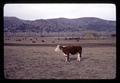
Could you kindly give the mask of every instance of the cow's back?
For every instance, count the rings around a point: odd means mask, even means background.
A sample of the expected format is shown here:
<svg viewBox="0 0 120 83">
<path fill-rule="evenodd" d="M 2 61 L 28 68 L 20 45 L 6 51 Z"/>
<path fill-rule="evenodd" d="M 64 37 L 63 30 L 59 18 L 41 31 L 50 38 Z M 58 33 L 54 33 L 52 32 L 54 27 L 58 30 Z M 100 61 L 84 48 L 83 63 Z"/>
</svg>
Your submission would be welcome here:
<svg viewBox="0 0 120 83">
<path fill-rule="evenodd" d="M 80 53 L 82 49 L 82 47 L 80 46 L 65 46 L 67 47 L 63 47 L 63 51 L 65 54 L 69 54 L 69 53 L 73 54 Z"/>
<path fill-rule="evenodd" d="M 80 53 L 82 49 L 82 47 L 80 46 L 72 46 L 70 52 L 72 54 Z"/>
</svg>

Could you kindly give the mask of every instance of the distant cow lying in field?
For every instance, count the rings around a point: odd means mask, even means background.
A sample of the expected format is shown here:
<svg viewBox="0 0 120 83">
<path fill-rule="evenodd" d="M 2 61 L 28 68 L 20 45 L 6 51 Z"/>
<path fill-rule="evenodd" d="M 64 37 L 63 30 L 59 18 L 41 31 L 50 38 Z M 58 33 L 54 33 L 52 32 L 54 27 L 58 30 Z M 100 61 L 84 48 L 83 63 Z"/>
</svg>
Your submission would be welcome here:
<svg viewBox="0 0 120 83">
<path fill-rule="evenodd" d="M 58 51 L 62 51 L 64 53 L 66 61 L 69 61 L 69 57 L 70 53 L 72 55 L 79 54 L 77 56 L 77 60 L 80 61 L 82 51 L 82 47 L 80 46 L 65 46 L 57 45 L 56 50 L 55 48 L 56 53 Z"/>
</svg>

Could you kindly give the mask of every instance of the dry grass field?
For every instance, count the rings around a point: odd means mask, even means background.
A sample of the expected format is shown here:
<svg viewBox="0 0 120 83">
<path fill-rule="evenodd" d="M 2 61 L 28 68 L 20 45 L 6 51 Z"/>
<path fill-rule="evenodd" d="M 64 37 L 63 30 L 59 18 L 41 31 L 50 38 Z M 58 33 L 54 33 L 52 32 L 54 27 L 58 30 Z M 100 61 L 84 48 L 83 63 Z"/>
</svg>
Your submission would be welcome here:
<svg viewBox="0 0 120 83">
<path fill-rule="evenodd" d="M 75 59 L 77 58 L 76 55 L 72 56 L 70 56 L 70 62 L 65 62 L 65 59 L 62 53 L 58 53 L 54 52 L 55 46 L 4 46 L 4 70 L 5 78 L 10 79 L 114 79 L 116 76 L 116 47 L 114 46 L 92 46 L 92 47 L 88 45 L 89 46 L 83 46 L 83 50 L 82 55 L 81 62 L 79 62 Z"/>
</svg>

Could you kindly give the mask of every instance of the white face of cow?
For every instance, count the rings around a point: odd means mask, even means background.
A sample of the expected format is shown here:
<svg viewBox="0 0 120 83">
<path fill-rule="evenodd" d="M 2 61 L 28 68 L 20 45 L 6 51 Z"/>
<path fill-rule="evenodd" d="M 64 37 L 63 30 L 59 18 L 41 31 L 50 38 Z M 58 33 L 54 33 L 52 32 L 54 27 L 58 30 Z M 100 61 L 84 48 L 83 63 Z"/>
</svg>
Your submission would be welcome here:
<svg viewBox="0 0 120 83">
<path fill-rule="evenodd" d="M 55 47 L 55 52 L 56 52 L 60 51 L 60 47 L 59 49 L 60 45 L 57 45 L 56 49 Z"/>
</svg>

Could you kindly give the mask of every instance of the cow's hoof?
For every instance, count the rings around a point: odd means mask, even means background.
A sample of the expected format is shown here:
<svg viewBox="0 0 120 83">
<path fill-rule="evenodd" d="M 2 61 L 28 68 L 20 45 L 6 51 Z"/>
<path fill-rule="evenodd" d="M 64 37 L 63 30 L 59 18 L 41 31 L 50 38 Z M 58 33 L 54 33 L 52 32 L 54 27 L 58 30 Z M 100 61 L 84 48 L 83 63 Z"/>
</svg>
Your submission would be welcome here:
<svg viewBox="0 0 120 83">
<path fill-rule="evenodd" d="M 79 62 L 82 60 L 77 60 Z"/>
<path fill-rule="evenodd" d="M 71 62 L 69 61 L 64 61 L 67 62 Z"/>
</svg>

